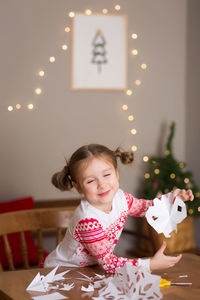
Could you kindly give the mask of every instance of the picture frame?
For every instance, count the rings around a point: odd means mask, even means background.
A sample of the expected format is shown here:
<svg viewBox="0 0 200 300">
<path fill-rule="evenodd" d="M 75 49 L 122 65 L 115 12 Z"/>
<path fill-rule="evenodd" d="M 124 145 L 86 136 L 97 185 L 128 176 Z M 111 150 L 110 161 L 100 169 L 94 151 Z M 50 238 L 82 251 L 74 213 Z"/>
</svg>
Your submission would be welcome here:
<svg viewBox="0 0 200 300">
<path fill-rule="evenodd" d="M 99 89 L 108 90 L 126 90 L 127 70 L 127 15 L 95 14 L 89 15 L 78 13 L 76 13 L 73 19 L 72 30 L 72 90 L 79 90 Z"/>
</svg>

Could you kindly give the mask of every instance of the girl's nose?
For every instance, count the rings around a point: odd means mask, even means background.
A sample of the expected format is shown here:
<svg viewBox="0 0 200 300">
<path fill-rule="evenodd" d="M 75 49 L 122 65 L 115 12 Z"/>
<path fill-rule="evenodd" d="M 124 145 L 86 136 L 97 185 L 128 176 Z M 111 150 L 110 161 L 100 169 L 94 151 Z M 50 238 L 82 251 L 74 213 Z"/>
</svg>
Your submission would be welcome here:
<svg viewBox="0 0 200 300">
<path fill-rule="evenodd" d="M 104 185 L 104 180 L 102 179 L 100 180 L 98 180 L 98 188 L 102 188 Z"/>
</svg>

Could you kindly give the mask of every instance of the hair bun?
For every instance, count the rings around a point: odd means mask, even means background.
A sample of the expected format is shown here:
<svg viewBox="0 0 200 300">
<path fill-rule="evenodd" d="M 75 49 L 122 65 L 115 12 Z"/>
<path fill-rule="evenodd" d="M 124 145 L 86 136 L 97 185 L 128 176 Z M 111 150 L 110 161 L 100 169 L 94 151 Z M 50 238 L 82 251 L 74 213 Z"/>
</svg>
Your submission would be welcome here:
<svg viewBox="0 0 200 300">
<path fill-rule="evenodd" d="M 54 186 L 62 191 L 68 191 L 73 187 L 71 179 L 69 173 L 69 169 L 67 165 L 63 168 L 63 170 L 62 171 L 55 173 L 52 177 L 51 181 Z"/>
<path fill-rule="evenodd" d="M 134 158 L 133 152 L 131 151 L 128 152 L 127 150 L 127 152 L 119 150 L 121 149 L 119 148 L 117 148 L 115 152 L 116 157 L 119 157 L 121 162 L 124 164 L 129 164 L 133 162 Z"/>
</svg>

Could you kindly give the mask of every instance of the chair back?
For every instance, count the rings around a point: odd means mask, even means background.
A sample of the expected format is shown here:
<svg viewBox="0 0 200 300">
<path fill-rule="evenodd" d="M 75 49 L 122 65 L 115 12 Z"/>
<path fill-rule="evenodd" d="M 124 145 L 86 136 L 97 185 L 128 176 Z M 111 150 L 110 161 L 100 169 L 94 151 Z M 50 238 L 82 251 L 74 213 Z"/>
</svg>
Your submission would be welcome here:
<svg viewBox="0 0 200 300">
<path fill-rule="evenodd" d="M 63 230 L 67 228 L 70 220 L 73 214 L 76 207 L 57 207 L 55 208 L 48 208 L 34 209 L 19 211 L 4 213 L 0 214 L 0 234 L 3 238 L 4 247 L 10 270 L 15 270 L 12 251 L 9 243 L 8 234 L 13 233 L 19 233 L 20 235 L 21 251 L 23 259 L 23 264 L 26 269 L 30 268 L 28 257 L 27 244 L 25 236 L 25 232 L 28 231 L 33 232 L 36 236 L 38 251 L 38 255 L 39 259 L 38 262 L 39 264 L 44 254 L 43 242 L 44 234 L 48 232 L 52 232 L 56 234 L 56 245 L 62 240 Z M 0 260 L 0 271 L 4 270 L 3 269 L 2 265 Z"/>
</svg>

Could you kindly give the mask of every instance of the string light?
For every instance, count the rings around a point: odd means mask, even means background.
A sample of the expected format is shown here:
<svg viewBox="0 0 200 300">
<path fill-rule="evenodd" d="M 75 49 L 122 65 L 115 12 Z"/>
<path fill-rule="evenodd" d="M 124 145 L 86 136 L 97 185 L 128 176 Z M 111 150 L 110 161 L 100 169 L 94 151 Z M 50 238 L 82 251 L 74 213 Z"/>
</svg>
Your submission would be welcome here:
<svg viewBox="0 0 200 300">
<path fill-rule="evenodd" d="M 184 181 L 186 184 L 189 183 L 189 179 L 187 178 L 185 178 Z"/>
<path fill-rule="evenodd" d="M 171 179 L 173 179 L 177 176 L 173 173 L 171 173 L 170 176 Z"/>
<path fill-rule="evenodd" d="M 184 168 L 184 166 L 185 166 L 183 162 L 180 162 L 179 165 L 180 168 Z"/>
<path fill-rule="evenodd" d="M 70 13 L 69 11 L 69 16 L 70 18 L 74 18 L 75 14 L 72 10 Z"/>
<path fill-rule="evenodd" d="M 21 105 L 20 104 L 16 104 L 16 109 L 18 109 L 18 111 L 21 107 Z"/>
<path fill-rule="evenodd" d="M 44 77 L 45 73 L 43 70 L 40 70 L 38 73 L 38 74 L 40 77 Z"/>
<path fill-rule="evenodd" d="M 190 215 L 193 214 L 194 210 L 193 212 L 193 209 L 189 209 L 188 212 Z"/>
<path fill-rule="evenodd" d="M 165 150 L 165 154 L 166 156 L 170 155 L 170 150 Z"/>
<path fill-rule="evenodd" d="M 119 6 L 121 5 L 115 5 L 115 10 L 119 11 L 121 7 Z"/>
<path fill-rule="evenodd" d="M 133 115 L 129 115 L 128 118 L 129 121 L 133 121 L 134 119 Z"/>
<path fill-rule="evenodd" d="M 36 94 L 38 95 L 42 93 L 42 92 L 41 88 L 36 88 L 35 91 Z"/>
<path fill-rule="evenodd" d="M 128 107 L 125 103 L 122 107 L 123 110 L 128 110 Z"/>
<path fill-rule="evenodd" d="M 133 145 L 131 148 L 132 151 L 135 152 L 137 151 L 137 146 Z"/>
<path fill-rule="evenodd" d="M 136 129 L 131 129 L 131 134 L 134 135 L 138 132 L 137 131 Z"/>
<path fill-rule="evenodd" d="M 160 170 L 156 168 L 154 171 L 155 174 L 159 174 L 160 172 Z"/>
<path fill-rule="evenodd" d="M 63 45 L 62 46 L 62 50 L 67 50 L 68 48 L 69 47 L 65 44 Z"/>
<path fill-rule="evenodd" d="M 55 63 L 55 56 L 54 58 L 53 56 L 49 58 L 49 61 L 53 63 L 54 61 Z"/>
<path fill-rule="evenodd" d="M 105 9 L 105 7 L 102 11 L 103 14 L 107 14 L 108 13 L 108 9 Z"/>
<path fill-rule="evenodd" d="M 149 157 L 148 156 L 144 156 L 143 159 L 144 162 L 148 162 L 149 161 Z"/>
<path fill-rule="evenodd" d="M 147 65 L 144 63 L 141 64 L 141 69 L 143 69 L 143 70 L 147 69 Z"/>
<path fill-rule="evenodd" d="M 200 198 L 200 192 L 196 192 L 195 195 L 195 197 Z"/>
<path fill-rule="evenodd" d="M 198 211 L 200 212 L 200 207 L 198 207 Z"/>
<path fill-rule="evenodd" d="M 70 32 L 70 27 L 66 26 L 68 27 L 65 27 L 65 32 L 68 32 L 66 33 Z"/>
<path fill-rule="evenodd" d="M 138 86 L 141 85 L 141 80 L 135 80 L 135 84 Z"/>
<path fill-rule="evenodd" d="M 138 55 L 138 50 L 136 49 L 134 49 L 130 52 L 134 55 Z"/>
<path fill-rule="evenodd" d="M 133 91 L 132 93 L 132 90 L 128 89 L 127 91 L 126 89 L 126 93 L 128 96 L 132 95 Z"/>
<path fill-rule="evenodd" d="M 9 112 L 13 111 L 13 106 L 8 106 L 8 111 L 11 111 Z"/>
<path fill-rule="evenodd" d="M 30 110 L 32 110 L 34 107 L 35 106 L 31 103 L 27 105 L 27 108 Z"/>
<path fill-rule="evenodd" d="M 150 178 L 150 174 L 149 173 L 145 173 L 144 177 L 146 178 L 144 179 L 149 179 Z"/>
<path fill-rule="evenodd" d="M 88 10 L 85 10 L 85 14 L 90 15 L 92 14 L 92 11 L 90 9 L 86 9 Z"/>
<path fill-rule="evenodd" d="M 135 33 L 134 33 L 131 35 L 132 39 L 137 39 L 138 37 L 139 36 Z"/>
</svg>

